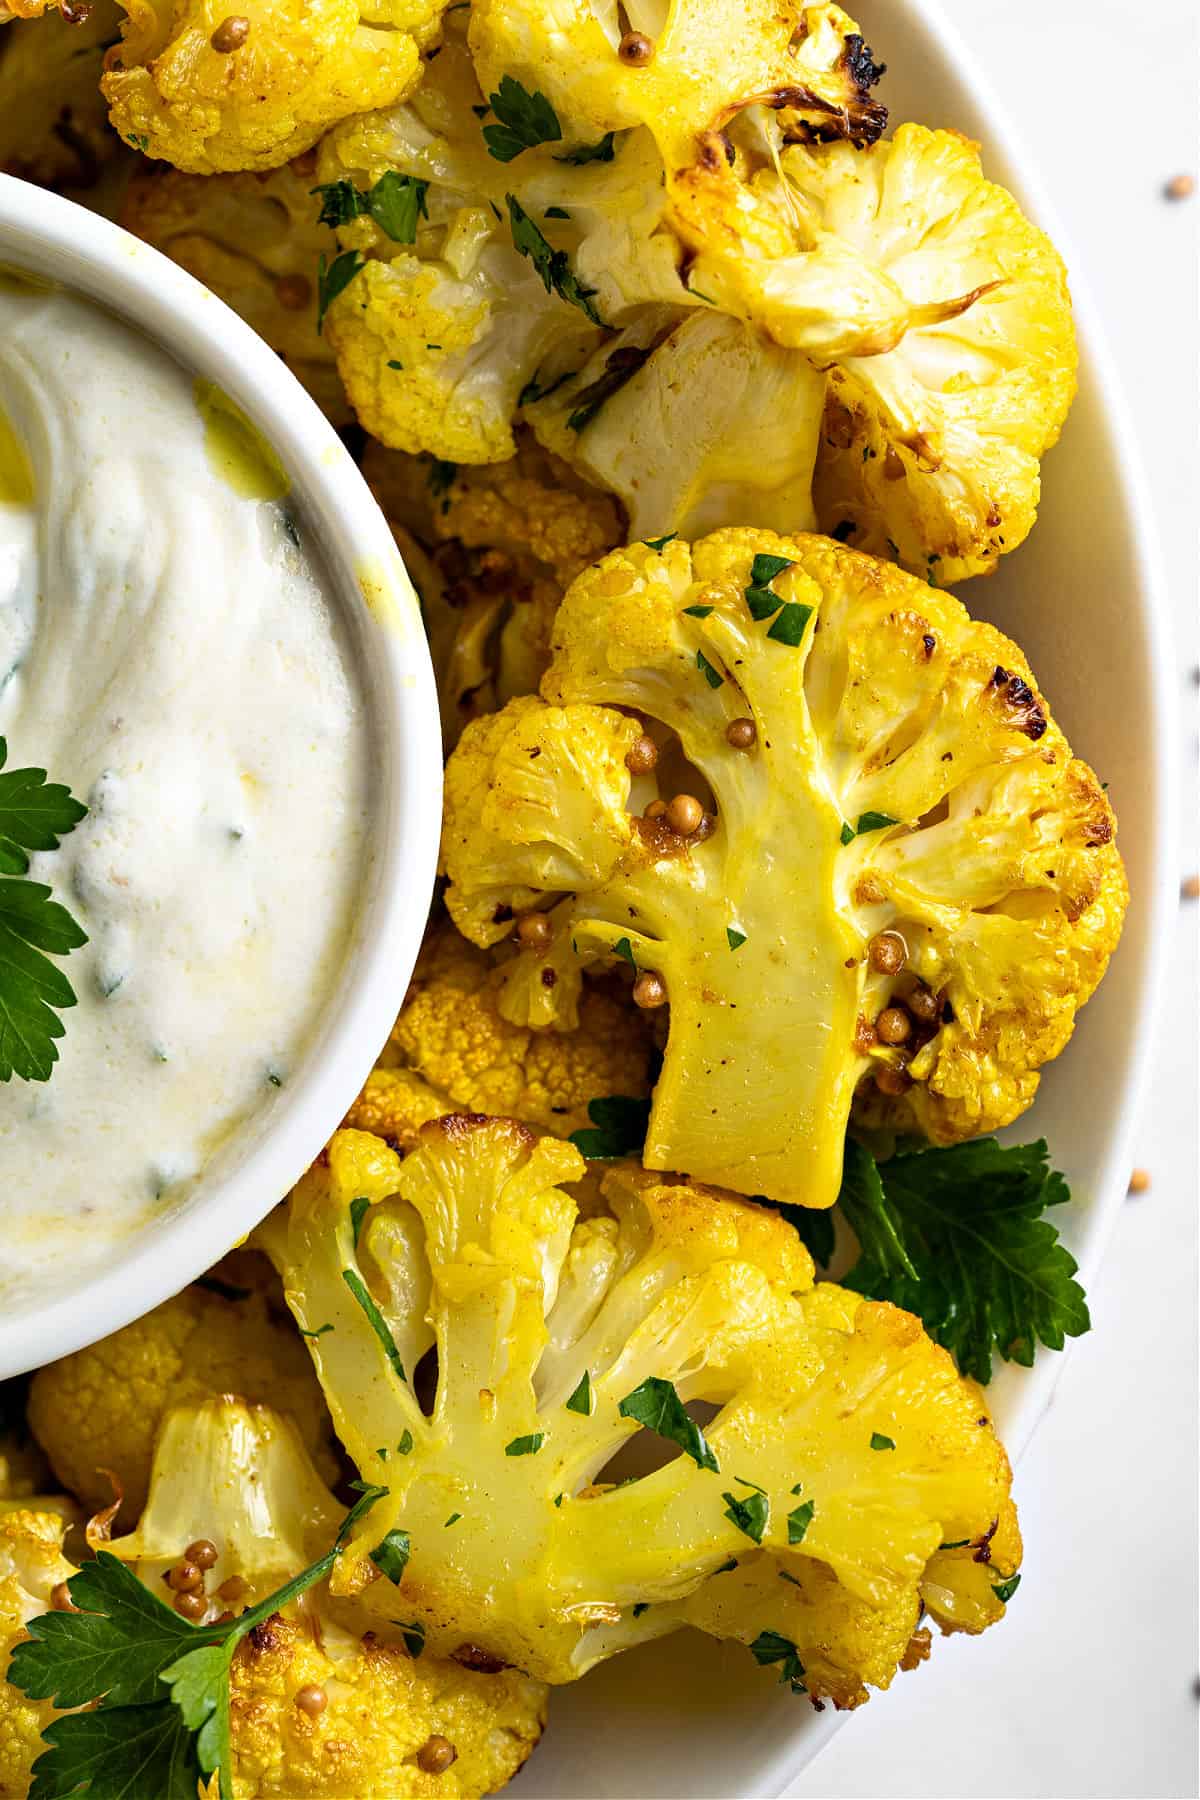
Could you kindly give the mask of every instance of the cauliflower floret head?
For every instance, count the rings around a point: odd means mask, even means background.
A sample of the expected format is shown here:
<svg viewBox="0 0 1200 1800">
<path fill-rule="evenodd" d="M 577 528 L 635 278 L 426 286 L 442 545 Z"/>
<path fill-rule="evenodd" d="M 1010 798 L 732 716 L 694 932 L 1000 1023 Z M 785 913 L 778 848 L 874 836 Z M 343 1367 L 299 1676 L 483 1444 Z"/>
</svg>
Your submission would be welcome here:
<svg viewBox="0 0 1200 1800">
<path fill-rule="evenodd" d="M 702 149 L 705 134 L 721 131 L 749 108 L 764 127 L 771 120 L 780 143 L 792 135 L 842 135 L 859 144 L 873 142 L 886 123 L 886 110 L 870 94 L 883 71 L 876 66 L 854 22 L 837 5 L 774 0 L 638 0 L 622 9 L 612 0 L 474 0 L 469 37 L 483 91 L 497 90 L 506 75 L 545 92 L 574 139 L 644 126 L 653 132 L 669 172 L 691 162 Z M 622 11 L 631 28 L 652 40 L 654 54 L 646 61 L 626 62 L 617 55 L 624 31 Z"/>
<path fill-rule="evenodd" d="M 611 994 L 589 986 L 577 991 L 571 1029 L 563 1018 L 541 1030 L 503 1017 L 504 966 L 470 945 L 447 923 L 427 937 L 405 1002 L 377 1068 L 348 1117 L 347 1124 L 376 1132 L 408 1149 L 427 1120 L 463 1111 L 501 1113 L 561 1137 L 587 1125 L 589 1101 L 614 1094 L 641 1098 L 650 1091 L 649 1067 L 653 1050 L 649 1029 L 633 1009 Z"/>
<path fill-rule="evenodd" d="M 315 181 L 315 158 L 305 156 L 270 172 L 197 177 L 169 170 L 140 174 L 127 190 L 120 221 L 124 227 L 169 256 L 231 306 L 282 358 L 339 426 L 354 417 L 338 380 L 332 348 L 316 331 L 316 280 L 319 257 L 334 248 L 332 233 L 320 222 L 311 191 Z"/>
<path fill-rule="evenodd" d="M 553 660 L 540 692 L 468 727 L 447 766 L 443 853 L 451 917 L 481 946 L 509 936 L 511 914 L 545 908 L 554 936 L 538 955 L 557 969 L 627 965 L 640 976 L 635 998 L 670 1005 L 669 1034 L 644 1159 L 751 1194 L 825 1207 L 837 1197 L 845 1126 L 858 1088 L 866 1123 L 890 1122 L 948 1143 L 1011 1122 L 1032 1100 L 1041 1064 L 1061 1051 L 1116 942 L 1126 894 L 1111 810 L 1091 771 L 1071 756 L 1017 647 L 945 594 L 827 539 L 737 531 L 614 552 L 570 588 L 557 618 Z M 686 836 L 660 810 L 682 779 L 700 800 Z M 667 751 L 653 775 L 629 773 L 633 745 L 649 728 Z M 525 951 L 517 952 L 504 1005 L 515 1012 L 535 972 Z M 549 994 L 571 996 L 573 981 L 560 978 Z"/>
<path fill-rule="evenodd" d="M 1011 194 L 983 177 L 978 147 L 958 134 L 905 124 L 892 139 L 860 153 L 846 143 L 789 147 L 777 160 L 740 156 L 734 168 L 723 158 L 697 165 L 673 186 L 673 223 L 694 255 L 691 280 L 724 308 L 753 320 L 779 344 L 800 350 L 829 375 L 825 422 L 814 487 L 821 528 L 943 583 L 988 571 L 1029 533 L 1037 513 L 1040 455 L 1056 441 L 1075 390 L 1076 351 L 1065 271 L 1054 246 L 1022 214 Z"/>
<path fill-rule="evenodd" d="M 301 1327 L 331 1326 L 307 1339 L 344 1441 L 366 1480 L 390 1487 L 333 1574 L 332 1586 L 382 1617 L 413 1615 L 437 1654 L 485 1655 L 561 1683 L 608 1656 L 687 1622 L 751 1641 L 750 1609 L 707 1607 L 706 1589 L 765 1558 L 803 1583 L 777 1606 L 814 1657 L 809 1692 L 857 1696 L 864 1679 L 886 1686 L 917 1626 L 926 1571 L 943 1543 L 982 1539 L 1008 1503 L 1009 1466 L 972 1389 L 909 1315 L 812 1283 L 812 1259 L 781 1216 L 731 1196 L 619 1166 L 603 1181 L 608 1210 L 583 1221 L 560 1184 L 578 1180 L 583 1162 L 569 1145 L 534 1137 L 513 1121 L 458 1116 L 428 1126 L 405 1161 L 362 1133 L 340 1132 L 265 1233 Z M 683 1455 L 617 1486 L 605 1474 L 618 1451 L 642 1430 L 681 1446 Z M 380 1531 L 403 1524 L 408 1557 L 386 1580 L 367 1557 Z M 418 1405 L 410 1377 L 431 1347 L 438 1353 L 432 1415 Z M 718 1408 L 702 1433 L 683 1409 L 694 1401 Z M 826 1629 L 839 1609 L 831 1583 L 852 1619 L 840 1632 Z"/>
<path fill-rule="evenodd" d="M 29 1394 L 29 1423 L 63 1484 L 86 1505 L 99 1509 L 113 1500 L 110 1470 L 124 1493 L 124 1517 L 133 1518 L 146 1502 L 156 1431 L 169 1408 L 214 1394 L 235 1393 L 251 1399 L 266 1398 L 293 1417 L 324 1475 L 332 1479 L 337 1468 L 329 1442 L 329 1420 L 303 1350 L 270 1285 L 259 1282 L 260 1258 L 240 1255 L 219 1266 L 209 1287 L 199 1282 L 109 1337 L 37 1371 Z M 245 1268 L 254 1287 L 239 1285 Z"/>
<path fill-rule="evenodd" d="M 468 719 L 493 710 L 517 694 L 534 692 L 548 664 L 551 627 L 565 587 L 590 561 L 624 541 L 625 531 L 616 502 L 574 476 L 568 467 L 522 432 L 515 457 L 500 464 L 456 467 L 368 444 L 362 470 L 391 525 L 419 596 L 438 684 L 445 750 L 450 751 Z"/>
<path fill-rule="evenodd" d="M 488 1675 L 428 1656 L 414 1631 L 366 1616 L 351 1602 L 333 1600 L 324 1581 L 252 1628 L 234 1653 L 230 1677 L 230 1716 L 234 1799 L 418 1800 L 422 1796 L 473 1797 L 501 1786 L 514 1775 L 537 1742 L 545 1719 L 545 1688 L 511 1671 Z M 135 1532 L 107 1543 L 102 1528 L 92 1531 L 92 1549 L 106 1549 L 129 1566 L 154 1596 L 164 1597 L 163 1577 L 196 1539 L 207 1539 L 217 1554 L 203 1576 L 209 1623 L 230 1604 L 239 1612 L 259 1603 L 330 1550 L 344 1515 L 315 1468 L 293 1423 L 270 1408 L 224 1397 L 171 1408 L 162 1420 L 146 1508 Z M 52 1585 L 76 1573 L 62 1557 L 60 1522 L 24 1514 L 0 1519 L 0 1632 L 15 1640 L 34 1617 L 50 1610 Z M 30 1764 L 43 1748 L 38 1733 L 56 1716 L 50 1701 L 30 1702 L 8 1684 L 0 1690 L 0 1793 L 25 1793 Z M 302 1688 L 320 1688 L 326 1703 L 316 1716 L 296 1704 Z M 237 1600 L 217 1591 L 236 1580 Z M 420 1754 L 436 1748 L 434 1767 Z"/>
<path fill-rule="evenodd" d="M 53 1589 L 73 1574 L 75 1569 L 63 1554 L 64 1519 L 56 1513 L 37 1510 L 0 1510 L 0 1795 L 18 1797 L 29 1793 L 32 1765 L 42 1750 L 41 1733 L 56 1714 L 49 1701 L 31 1700 L 7 1682 L 5 1676 L 13 1647 L 23 1639 L 29 1621 L 51 1609 Z"/>
<path fill-rule="evenodd" d="M 102 85 L 115 129 L 132 146 L 193 174 L 273 169 L 309 148 L 332 126 L 358 111 L 395 104 L 413 89 L 421 74 L 421 53 L 437 35 L 446 0 L 239 0 L 239 11 L 228 15 L 195 0 L 121 0 L 127 13 L 120 42 L 109 53 Z"/>
<path fill-rule="evenodd" d="M 108 125 L 107 109 L 99 87 L 105 47 L 115 34 L 118 12 L 115 0 L 101 0 L 74 23 L 57 12 L 38 23 L 19 19 L 0 32 L 0 170 L 43 186 L 84 192 L 95 189 L 104 168 L 121 154 L 121 144 Z"/>
</svg>

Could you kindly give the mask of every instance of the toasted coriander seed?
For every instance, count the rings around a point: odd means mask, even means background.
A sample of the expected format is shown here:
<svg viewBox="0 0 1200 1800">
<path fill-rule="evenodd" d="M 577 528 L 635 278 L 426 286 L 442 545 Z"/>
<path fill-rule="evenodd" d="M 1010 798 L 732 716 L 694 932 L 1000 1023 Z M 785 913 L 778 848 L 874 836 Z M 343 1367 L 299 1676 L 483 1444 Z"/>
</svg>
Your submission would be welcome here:
<svg viewBox="0 0 1200 1800">
<path fill-rule="evenodd" d="M 212 1568 L 218 1559 L 219 1554 L 216 1546 L 211 1540 L 201 1539 L 192 1542 L 183 1552 L 183 1560 L 189 1562 L 206 1571 Z"/>
<path fill-rule="evenodd" d="M 1181 895 L 1184 900 L 1193 901 L 1200 898 L 1200 875 L 1192 874 L 1185 878 L 1181 884 Z"/>
<path fill-rule="evenodd" d="M 880 1041 L 888 1045 L 897 1045 L 906 1041 L 911 1034 L 912 1024 L 910 1017 L 902 1006 L 889 1006 L 881 1011 L 876 1020 L 876 1031 Z"/>
<path fill-rule="evenodd" d="M 275 283 L 275 295 L 281 307 L 286 310 L 295 311 L 303 311 L 311 304 L 313 296 L 312 284 L 306 275 L 297 272 L 280 276 Z"/>
<path fill-rule="evenodd" d="M 299 1689 L 295 1696 L 295 1704 L 299 1709 L 310 1717 L 318 1717 L 327 1707 L 327 1693 L 321 1685 L 307 1684 Z"/>
<path fill-rule="evenodd" d="M 416 1753 L 417 1766 L 425 1773 L 437 1775 L 447 1771 L 457 1759 L 457 1750 L 454 1744 L 443 1735 L 433 1733 Z"/>
<path fill-rule="evenodd" d="M 193 1592 L 203 1587 L 203 1574 L 199 1567 L 189 1561 L 183 1560 L 168 1571 L 167 1580 L 169 1586 L 177 1592 Z"/>
<path fill-rule="evenodd" d="M 536 911 L 522 915 L 517 925 L 516 934 L 519 943 L 525 948 L 544 949 L 549 945 L 553 937 L 553 926 L 544 913 Z"/>
<path fill-rule="evenodd" d="M 643 67 L 649 64 L 655 54 L 655 41 L 643 32 L 629 31 L 623 35 L 618 47 L 619 60 L 632 67 Z"/>
<path fill-rule="evenodd" d="M 638 975 L 633 987 L 632 996 L 635 1004 L 642 1009 L 651 1010 L 660 1007 L 666 1003 L 668 998 L 666 985 L 661 976 L 654 971 L 644 971 Z"/>
<path fill-rule="evenodd" d="M 871 938 L 868 948 L 870 967 L 877 972 L 889 975 L 898 974 L 905 965 L 907 958 L 907 948 L 904 938 L 896 931 L 880 931 Z"/>
<path fill-rule="evenodd" d="M 216 28 L 212 34 L 210 41 L 212 49 L 220 54 L 230 54 L 241 48 L 247 42 L 250 32 L 250 21 L 245 15 L 229 15 Z"/>
<path fill-rule="evenodd" d="M 905 1003 L 908 1011 L 919 1021 L 924 1024 L 934 1023 L 939 1017 L 941 1012 L 941 1003 L 938 996 L 928 988 L 922 985 L 917 987 L 905 997 Z"/>
<path fill-rule="evenodd" d="M 217 1592 L 219 1598 L 225 1602 L 235 1603 L 243 1597 L 247 1590 L 247 1583 L 241 1576 L 233 1575 L 228 1578 L 218 1587 Z"/>
<path fill-rule="evenodd" d="M 726 729 L 725 737 L 731 747 L 741 750 L 753 748 L 757 741 L 757 728 L 753 719 L 747 717 L 732 720 Z"/>
<path fill-rule="evenodd" d="M 68 1582 L 60 1581 L 53 1586 L 50 1597 L 51 1606 L 55 1611 L 74 1612 L 79 1610 L 71 1600 Z"/>
<path fill-rule="evenodd" d="M 691 836 L 699 829 L 704 817 L 704 809 L 699 800 L 689 794 L 679 794 L 674 797 L 666 808 L 667 820 L 672 829 L 680 836 Z"/>
<path fill-rule="evenodd" d="M 636 776 L 650 773 L 657 765 L 659 756 L 658 747 L 649 735 L 643 734 L 633 744 L 625 756 L 625 764 L 630 773 Z"/>
<path fill-rule="evenodd" d="M 1132 1194 L 1141 1194 L 1147 1192 L 1151 1186 L 1151 1177 L 1147 1170 L 1140 1168 L 1135 1168 L 1131 1174 L 1128 1186 L 1128 1192 Z"/>
<path fill-rule="evenodd" d="M 877 1089 L 887 1096 L 900 1096 L 911 1086 L 911 1079 L 903 1069 L 889 1065 L 885 1065 L 876 1070 L 874 1078 Z"/>
<path fill-rule="evenodd" d="M 664 817 L 668 811 L 666 802 L 660 799 L 655 799 L 646 806 L 643 816 L 648 820 L 654 820 Z"/>
<path fill-rule="evenodd" d="M 203 1592 L 181 1592 L 176 1595 L 173 1608 L 181 1616 L 193 1622 L 197 1622 L 203 1618 L 208 1609 L 208 1598 Z"/>
<path fill-rule="evenodd" d="M 1172 200 L 1181 200 L 1190 197 L 1195 190 L 1195 178 L 1188 173 L 1181 173 L 1170 179 L 1165 185 L 1165 195 Z"/>
</svg>

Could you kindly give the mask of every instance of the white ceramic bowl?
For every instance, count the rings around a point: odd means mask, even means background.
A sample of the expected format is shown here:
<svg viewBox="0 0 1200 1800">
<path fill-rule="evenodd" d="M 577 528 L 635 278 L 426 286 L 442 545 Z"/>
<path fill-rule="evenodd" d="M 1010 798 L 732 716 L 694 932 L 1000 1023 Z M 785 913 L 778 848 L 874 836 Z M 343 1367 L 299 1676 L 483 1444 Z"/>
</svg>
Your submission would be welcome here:
<svg viewBox="0 0 1200 1800">
<path fill-rule="evenodd" d="M 174 263 L 100 217 L 25 183 L 0 175 L 0 264 L 52 277 L 128 320 L 171 352 L 184 367 L 214 381 L 256 425 L 284 462 L 307 543 L 324 564 L 330 593 L 343 613 L 367 706 L 372 756 L 368 865 L 350 947 L 320 1031 L 295 1077 L 212 1164 L 196 1192 L 117 1251 L 103 1268 L 44 1303 L 0 1318 L 0 1377 L 34 1367 L 106 1335 L 152 1307 L 209 1267 L 284 1195 L 336 1127 L 385 1041 L 404 993 L 424 928 L 435 869 L 441 798 L 440 730 L 434 683 L 418 603 L 385 521 L 351 458 L 327 420 L 273 352 L 228 308 Z"/>
<path fill-rule="evenodd" d="M 1073 1188 L 1074 1202 L 1055 1221 L 1089 1285 L 1126 1190 L 1162 958 L 1178 897 L 1172 838 L 1174 668 L 1154 535 L 1140 471 L 1129 461 L 1133 437 L 1090 301 L 1073 265 L 1069 238 L 1045 203 L 1012 130 L 938 0 L 862 0 L 851 6 L 878 58 L 890 65 L 880 91 L 893 119 L 959 129 L 982 143 L 986 173 L 1009 187 L 1057 243 L 1071 269 L 1081 351 L 1080 390 L 1061 440 L 1045 462 L 1040 519 L 1028 541 L 990 579 L 966 582 L 956 591 L 971 610 L 993 621 L 1022 645 L 1074 749 L 1108 779 L 1133 894 L 1122 943 L 1097 998 L 1085 1009 L 1069 1049 L 1045 1074 L 1036 1104 L 1006 1136 L 1013 1142 L 1044 1135 Z M 509 1790 L 514 1800 L 760 1800 L 780 1794 L 842 1722 L 831 1710 L 819 1716 L 737 1648 L 682 1634 L 615 1659 L 552 1698 L 549 1728 L 541 1748 Z M 988 1392 L 1001 1433 L 1014 1457 L 1025 1446 L 1061 1372 L 1063 1357 L 1044 1350 L 1030 1372 L 1005 1365 Z"/>
</svg>

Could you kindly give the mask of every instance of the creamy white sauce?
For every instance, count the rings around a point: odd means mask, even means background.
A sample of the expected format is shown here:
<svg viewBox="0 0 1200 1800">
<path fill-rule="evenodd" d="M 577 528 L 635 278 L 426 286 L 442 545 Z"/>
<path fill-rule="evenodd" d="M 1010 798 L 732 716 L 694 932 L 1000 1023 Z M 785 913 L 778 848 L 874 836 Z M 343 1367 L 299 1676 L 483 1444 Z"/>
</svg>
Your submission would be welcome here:
<svg viewBox="0 0 1200 1800">
<path fill-rule="evenodd" d="M 30 874 L 50 885 L 89 935 L 89 944 L 59 962 L 77 994 L 50 1082 L 0 1085 L 0 1306 L 10 1310 L 101 1263 L 130 1235 L 190 1195 L 214 1154 L 292 1078 L 337 981 L 365 876 L 368 779 L 364 698 L 323 582 L 278 501 L 253 497 L 255 462 L 199 403 L 194 379 L 156 347 L 81 298 L 0 283 L 0 407 L 32 465 L 32 503 L 13 503 L 21 482 L 0 442 L 0 732 L 8 738 L 8 767 L 43 766 L 91 809 L 58 851 L 33 857 Z M 257 492 L 273 490 L 268 459 Z"/>
</svg>

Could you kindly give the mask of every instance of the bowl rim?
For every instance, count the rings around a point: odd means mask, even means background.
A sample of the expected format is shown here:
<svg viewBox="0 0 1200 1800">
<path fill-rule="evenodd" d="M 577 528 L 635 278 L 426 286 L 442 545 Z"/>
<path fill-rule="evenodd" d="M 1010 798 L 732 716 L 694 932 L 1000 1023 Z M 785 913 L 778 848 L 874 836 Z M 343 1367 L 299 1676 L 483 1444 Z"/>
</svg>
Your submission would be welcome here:
<svg viewBox="0 0 1200 1800">
<path fill-rule="evenodd" d="M 323 1146 L 352 1102 L 394 1023 L 424 931 L 435 872 L 441 819 L 441 734 L 434 678 L 417 598 L 386 521 L 344 443 L 293 374 L 241 318 L 186 271 L 106 218 L 15 178 L 0 174 L 0 264 L 53 278 L 124 319 L 166 349 L 190 375 L 209 378 L 244 412 L 278 454 L 318 545 L 330 599 L 345 622 L 366 705 L 371 780 L 365 886 L 340 973 L 297 1073 L 265 1114 L 254 1115 L 230 1139 L 231 1168 L 220 1168 L 173 1214 L 133 1237 L 96 1274 L 0 1322 L 0 1378 L 27 1371 L 104 1337 L 150 1310 L 208 1269 L 283 1197 Z"/>
<path fill-rule="evenodd" d="M 1172 921 L 1178 904 L 1179 856 L 1174 828 L 1179 790 L 1177 663 L 1165 571 L 1156 531 L 1149 486 L 1124 390 L 1087 271 L 1004 103 L 945 0 L 887 0 L 899 33 L 936 41 L 936 52 L 954 86 L 967 96 L 987 127 L 988 141 L 1009 166 L 1003 177 L 1025 212 L 1052 240 L 1068 269 L 1080 365 L 1094 386 L 1141 572 L 1139 603 L 1145 629 L 1150 707 L 1155 727 L 1152 748 L 1154 775 L 1149 835 L 1155 888 L 1146 897 L 1148 920 L 1145 978 L 1136 1015 L 1135 1044 L 1116 1122 L 1112 1122 L 1109 1157 L 1089 1208 L 1084 1240 L 1078 1248 L 1079 1278 L 1086 1291 L 1091 1289 L 1121 1212 L 1134 1159 L 1134 1142 L 1151 1074 L 1151 1060 L 1164 1003 Z M 1020 1399 L 1003 1426 L 1003 1440 L 1014 1465 L 1021 1459 L 1049 1406 L 1067 1363 L 1082 1340 L 1069 1338 L 1062 1353 L 1044 1352 L 1022 1376 Z M 792 1748 L 783 1747 L 754 1772 L 752 1791 L 766 1800 L 781 1800 L 795 1779 L 818 1757 L 850 1715 L 827 1710 Z"/>
</svg>

